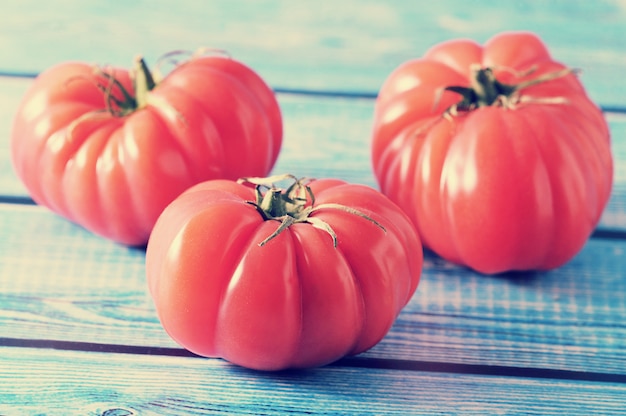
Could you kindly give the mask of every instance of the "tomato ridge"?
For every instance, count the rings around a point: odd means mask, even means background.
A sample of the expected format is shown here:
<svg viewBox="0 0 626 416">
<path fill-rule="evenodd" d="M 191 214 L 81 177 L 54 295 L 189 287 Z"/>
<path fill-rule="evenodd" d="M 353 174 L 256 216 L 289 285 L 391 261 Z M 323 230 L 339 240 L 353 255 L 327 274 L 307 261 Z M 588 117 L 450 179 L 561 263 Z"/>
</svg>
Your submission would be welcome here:
<svg viewBox="0 0 626 416">
<path fill-rule="evenodd" d="M 210 56 L 212 55 L 225 57 L 230 59 L 231 55 L 224 49 L 202 47 L 194 52 L 187 50 L 176 50 L 168 52 L 159 57 L 155 65 L 155 69 L 151 73 L 154 80 L 158 85 L 164 78 L 161 68 L 166 63 L 173 65 L 176 68 L 186 63 L 205 56 Z M 183 57 L 184 59 L 180 60 L 176 57 Z"/>
</svg>

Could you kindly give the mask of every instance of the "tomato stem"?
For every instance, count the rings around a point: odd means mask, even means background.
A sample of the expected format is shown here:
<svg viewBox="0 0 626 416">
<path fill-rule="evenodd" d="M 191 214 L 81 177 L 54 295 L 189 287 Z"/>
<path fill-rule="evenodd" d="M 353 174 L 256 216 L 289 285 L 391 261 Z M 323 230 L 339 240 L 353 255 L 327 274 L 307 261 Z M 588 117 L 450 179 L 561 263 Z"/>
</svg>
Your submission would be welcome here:
<svg viewBox="0 0 626 416">
<path fill-rule="evenodd" d="M 137 56 L 134 61 L 134 65 L 130 73 L 133 84 L 133 91 L 129 92 L 119 80 L 115 76 L 113 72 L 98 68 L 94 69 L 96 73 L 104 78 L 106 82 L 104 83 L 97 82 L 96 85 L 104 94 L 106 109 L 110 114 L 116 117 L 123 117 L 128 115 L 139 109 L 145 108 L 148 104 L 165 109 L 176 115 L 182 123 L 186 124 L 184 117 L 168 102 L 161 97 L 149 94 L 158 84 L 157 80 L 163 80 L 159 73 L 157 79 L 151 71 L 145 61 L 141 56 Z"/>
<path fill-rule="evenodd" d="M 118 80 L 112 72 L 96 68 L 95 72 L 105 78 L 106 84 L 97 83 L 96 85 L 103 93 L 105 98 L 106 110 L 115 117 L 124 117 L 138 109 L 144 108 L 148 103 L 149 92 L 156 87 L 157 84 L 146 63 L 141 56 L 137 56 L 134 62 L 134 66 L 130 74 L 133 82 L 134 95 L 126 89 L 122 83 Z M 117 97 L 121 94 L 121 98 Z"/>
<path fill-rule="evenodd" d="M 313 179 L 303 178 L 298 178 L 290 174 L 272 176 L 267 178 L 240 178 L 238 183 L 249 183 L 255 185 L 256 201 L 246 201 L 255 207 L 264 220 L 275 220 L 280 221 L 279 227 L 270 235 L 259 243 L 259 247 L 264 245 L 295 223 L 307 223 L 328 233 L 332 237 L 333 246 L 337 248 L 337 236 L 331 226 L 319 218 L 313 217 L 312 214 L 322 209 L 337 209 L 366 219 L 386 231 L 382 225 L 367 215 L 353 208 L 339 204 L 330 203 L 315 205 L 315 197 L 308 183 Z M 274 183 L 285 180 L 293 180 L 292 184 L 285 189 L 277 188 Z"/>
<path fill-rule="evenodd" d="M 460 95 L 463 99 L 446 110 L 446 114 L 456 115 L 460 111 L 470 111 L 480 107 L 493 106 L 500 106 L 511 109 L 515 107 L 520 101 L 529 101 L 528 99 L 524 100 L 519 93 L 524 89 L 537 84 L 563 77 L 576 71 L 569 68 L 565 68 L 559 71 L 547 73 L 531 79 L 515 84 L 506 84 L 499 81 L 496 77 L 492 68 L 484 68 L 477 64 L 471 67 L 472 74 L 469 87 L 459 86 L 448 86 L 443 90 L 455 92 Z M 539 101 L 554 103 L 562 103 L 565 101 L 558 97 Z M 536 70 L 532 68 L 519 75 L 528 75 Z"/>
<path fill-rule="evenodd" d="M 143 57 L 137 56 L 135 59 L 133 77 L 135 93 L 136 109 L 144 108 L 148 102 L 148 93 L 157 85 Z"/>
</svg>

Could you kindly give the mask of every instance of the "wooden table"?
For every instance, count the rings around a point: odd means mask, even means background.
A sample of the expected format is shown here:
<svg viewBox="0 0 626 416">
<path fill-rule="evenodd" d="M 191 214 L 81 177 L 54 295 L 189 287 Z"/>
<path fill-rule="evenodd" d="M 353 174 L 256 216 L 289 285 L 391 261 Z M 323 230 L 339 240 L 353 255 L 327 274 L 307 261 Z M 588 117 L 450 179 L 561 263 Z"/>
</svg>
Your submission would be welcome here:
<svg viewBox="0 0 626 416">
<path fill-rule="evenodd" d="M 626 7 L 623 1 L 440 1 L 436 2 L 343 0 L 309 3 L 289 1 L 131 2 L 9 0 L 3 3 L 0 24 L 0 236 L 0 415 L 53 415 L 314 414 L 514 414 L 607 415 L 626 414 L 626 78 Z M 290 172 L 303 176 L 340 178 L 377 187 L 370 169 L 369 144 L 374 98 L 384 78 L 401 62 L 420 55 L 435 42 L 464 36 L 482 42 L 501 30 L 532 30 L 544 39 L 557 59 L 582 70 L 581 78 L 592 98 L 604 108 L 612 134 L 615 168 L 614 193 L 598 229 L 576 258 L 551 272 L 482 276 L 427 254 L 421 284 L 389 334 L 372 350 L 319 369 L 270 373 L 250 371 L 217 359 L 198 358 L 176 345 L 161 328 L 145 284 L 144 251 L 108 242 L 32 203 L 11 168 L 8 137 L 17 104 L 36 73 L 60 61 L 73 60 L 129 66 L 133 56 L 141 52 L 150 63 L 167 50 L 219 47 L 257 70 L 276 91 L 284 116 L 286 141 L 274 172 Z"/>
</svg>

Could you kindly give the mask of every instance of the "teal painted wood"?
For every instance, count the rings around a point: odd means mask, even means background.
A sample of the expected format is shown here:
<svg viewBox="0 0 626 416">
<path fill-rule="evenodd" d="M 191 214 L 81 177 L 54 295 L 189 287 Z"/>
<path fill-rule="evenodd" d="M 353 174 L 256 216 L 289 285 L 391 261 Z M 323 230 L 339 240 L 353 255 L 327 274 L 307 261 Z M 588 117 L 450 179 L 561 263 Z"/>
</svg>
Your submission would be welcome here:
<svg viewBox="0 0 626 416">
<path fill-rule="evenodd" d="M 160 325 L 145 285 L 144 252 L 116 245 L 92 235 L 38 206 L 0 203 L 0 414 L 81 414 L 98 415 L 227 413 L 232 414 L 388 413 L 409 414 L 626 414 L 626 265 L 624 261 L 626 220 L 626 115 L 608 114 L 616 162 L 614 194 L 600 225 L 611 239 L 593 237 L 574 261 L 548 273 L 520 273 L 493 277 L 481 276 L 427 254 L 421 286 L 385 339 L 363 355 L 310 371 L 267 374 L 244 370 L 219 360 L 191 357 L 168 337 Z M 223 48 L 261 73 L 274 89 L 312 91 L 312 96 L 278 94 L 285 117 L 285 143 L 275 171 L 317 177 L 332 176 L 376 186 L 369 164 L 369 138 L 374 95 L 385 77 L 401 62 L 420 55 L 434 43 L 459 36 L 482 42 L 501 30 L 533 30 L 544 38 L 556 58 L 583 71 L 581 77 L 591 96 L 601 105 L 625 108 L 624 93 L 626 8 L 621 0 L 499 2 L 494 0 L 421 2 L 354 0 L 323 0 L 310 7 L 288 0 L 187 2 L 183 5 L 159 0 L 148 2 L 58 0 L 49 4 L 27 0 L 8 0 L 2 4 L 0 16 L 0 74 L 29 75 L 66 59 L 127 66 L 135 54 L 143 53 L 151 63 L 165 51 L 203 46 Z M 8 139 L 13 112 L 31 79 L 0 76 L 0 198 L 22 200 L 27 194 L 11 170 Z M 328 92 L 348 92 L 349 99 Z"/>
<path fill-rule="evenodd" d="M 9 195 L 24 195 L 27 193 L 25 189 L 18 180 L 13 170 L 10 155 L 10 134 L 13 120 L 21 99 L 31 82 L 30 80 L 18 80 L 10 78 L 4 78 L 0 77 L 0 195 L 4 196 Z"/>
<path fill-rule="evenodd" d="M 299 176 L 318 177 L 336 177 L 352 182 L 364 184 L 378 188 L 371 169 L 369 146 L 374 105 L 374 100 L 302 96 L 286 94 L 278 94 L 279 103 L 283 112 L 285 137 L 279 158 L 273 173 L 292 173 Z M 14 174 L 11 163 L 8 139 L 14 114 L 22 96 L 31 81 L 0 77 L 0 137 L 5 137 L 0 142 L 0 196 L 27 197 L 27 191 Z M 600 226 L 606 229 L 626 230 L 626 115 L 608 113 L 607 118 L 611 130 L 615 163 L 615 180 L 613 196 L 603 216 Z"/>
<path fill-rule="evenodd" d="M 61 415 L 72 414 L 91 415 L 164 415 L 229 414 L 396 414 L 409 415 L 454 414 L 477 415 L 495 414 L 588 415 L 621 415 L 626 407 L 626 384 L 540 379 L 508 378 L 410 371 L 388 371 L 372 369 L 333 367 L 298 372 L 258 373 L 231 366 L 221 361 L 197 358 L 118 354 L 58 351 L 0 347 L 0 413 L 9 415 L 34 414 Z"/>
<path fill-rule="evenodd" d="M 623 104 L 624 89 L 622 81 L 626 68 L 625 39 L 626 8 L 620 0 L 495 1 L 491 0 L 465 1 L 461 0 L 417 1 L 323 0 L 307 7 L 304 3 L 281 0 L 252 2 L 227 0 L 206 2 L 190 1 L 174 5 L 165 0 L 147 2 L 58 0 L 44 3 L 34 0 L 4 0 L 0 28 L 0 70 L 11 72 L 38 72 L 63 60 L 84 60 L 89 62 L 128 66 L 135 54 L 143 54 L 151 63 L 167 51 L 202 47 L 222 48 L 259 71 L 274 87 L 375 93 L 389 72 L 406 60 L 420 56 L 433 44 L 453 38 L 466 37 L 483 42 L 498 32 L 508 30 L 532 30 L 544 38 L 557 59 L 584 71 L 583 79 L 593 98 L 604 104 Z"/>
<path fill-rule="evenodd" d="M 571 263 L 551 272 L 506 275 L 494 277 L 482 276 L 450 264 L 432 255 L 427 255 L 422 280 L 416 294 L 401 314 L 387 337 L 362 357 L 374 359 L 416 361 L 432 363 L 579 371 L 591 373 L 626 375 L 626 326 L 623 321 L 626 311 L 626 264 L 623 260 L 626 241 L 593 239 Z M 0 228 L 4 236 L 0 243 L 0 343 L 18 340 L 45 340 L 127 346 L 178 348 L 160 326 L 146 286 L 143 251 L 120 246 L 96 237 L 40 207 L 0 204 Z"/>
</svg>

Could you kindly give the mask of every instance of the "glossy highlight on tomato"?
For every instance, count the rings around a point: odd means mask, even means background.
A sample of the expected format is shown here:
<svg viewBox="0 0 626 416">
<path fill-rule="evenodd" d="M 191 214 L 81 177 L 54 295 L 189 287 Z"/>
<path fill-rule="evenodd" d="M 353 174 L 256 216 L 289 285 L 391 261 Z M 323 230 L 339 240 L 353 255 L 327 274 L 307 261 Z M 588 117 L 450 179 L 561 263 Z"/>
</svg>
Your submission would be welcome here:
<svg viewBox="0 0 626 416">
<path fill-rule="evenodd" d="M 257 178 L 246 181 L 211 180 L 194 186 L 173 201 L 160 216 L 148 243 L 146 257 L 147 281 L 162 325 L 174 340 L 187 349 L 202 356 L 223 358 L 238 365 L 259 370 L 274 370 L 320 366 L 369 349 L 383 338 L 416 290 L 420 277 L 423 257 L 421 244 L 408 217 L 384 195 L 369 187 L 347 183 L 336 179 L 304 180 L 288 176 L 294 182 L 286 189 L 271 185 L 277 178 L 259 182 Z"/>
<path fill-rule="evenodd" d="M 11 134 L 12 161 L 17 174 L 35 201 L 97 234 L 127 245 L 145 245 L 157 217 L 169 202 L 190 186 L 205 180 L 221 178 L 234 179 L 243 176 L 269 174 L 278 156 L 283 136 L 281 111 L 273 92 L 258 74 L 244 64 L 222 54 L 195 54 L 180 62 L 164 77 L 149 71 L 143 59 L 138 58 L 132 70 L 110 67 L 98 67 L 80 62 L 61 63 L 41 73 L 27 91 L 16 114 Z"/>
<path fill-rule="evenodd" d="M 423 57 L 405 62 L 391 73 L 382 86 L 375 107 L 371 150 L 374 173 L 382 191 L 406 211 L 416 226 L 424 245 L 445 258 L 484 273 L 498 273 L 513 270 L 548 270 L 566 263 L 580 251 L 597 224 L 610 196 L 613 177 L 613 167 L 609 129 L 601 111 L 589 98 L 575 72 L 554 60 L 539 37 L 529 32 L 505 32 L 495 36 L 483 45 L 464 39 L 452 40 L 433 46 Z"/>
</svg>

